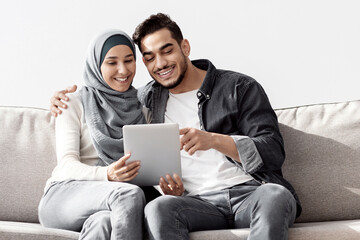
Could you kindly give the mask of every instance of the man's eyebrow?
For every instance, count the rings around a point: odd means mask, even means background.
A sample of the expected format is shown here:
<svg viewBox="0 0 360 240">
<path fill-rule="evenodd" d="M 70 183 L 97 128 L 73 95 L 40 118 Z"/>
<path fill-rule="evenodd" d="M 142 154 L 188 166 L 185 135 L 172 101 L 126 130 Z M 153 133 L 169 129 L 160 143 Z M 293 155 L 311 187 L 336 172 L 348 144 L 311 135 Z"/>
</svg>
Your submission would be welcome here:
<svg viewBox="0 0 360 240">
<path fill-rule="evenodd" d="M 166 43 L 168 44 L 165 44 L 159 48 L 159 50 L 163 50 L 168 47 L 175 45 L 171 43 Z M 152 53 L 152 51 L 146 51 L 148 52 L 143 52 L 142 55 L 144 56 L 153 54 Z"/>
<path fill-rule="evenodd" d="M 150 51 L 146 52 L 143 52 L 142 54 L 143 56 L 150 55 L 153 53 Z"/>
<path fill-rule="evenodd" d="M 168 43 L 166 44 L 161 47 L 160 46 L 160 50 L 163 50 L 168 47 L 173 46 L 173 44 L 172 43 Z"/>
</svg>

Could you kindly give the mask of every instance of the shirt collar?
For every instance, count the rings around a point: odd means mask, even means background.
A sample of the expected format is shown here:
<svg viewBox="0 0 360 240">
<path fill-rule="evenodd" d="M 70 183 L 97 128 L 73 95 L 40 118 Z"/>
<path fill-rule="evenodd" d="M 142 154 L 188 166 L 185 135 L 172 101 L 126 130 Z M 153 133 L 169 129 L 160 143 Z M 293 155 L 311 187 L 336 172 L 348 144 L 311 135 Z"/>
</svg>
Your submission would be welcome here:
<svg viewBox="0 0 360 240">
<path fill-rule="evenodd" d="M 211 95 L 211 92 L 215 81 L 216 69 L 215 67 L 209 60 L 205 59 L 200 59 L 198 60 L 194 60 L 193 59 L 192 64 L 198 68 L 206 71 L 207 72 L 203 82 L 200 88 L 197 93 L 197 97 L 201 100 L 202 99 L 210 99 Z"/>
</svg>

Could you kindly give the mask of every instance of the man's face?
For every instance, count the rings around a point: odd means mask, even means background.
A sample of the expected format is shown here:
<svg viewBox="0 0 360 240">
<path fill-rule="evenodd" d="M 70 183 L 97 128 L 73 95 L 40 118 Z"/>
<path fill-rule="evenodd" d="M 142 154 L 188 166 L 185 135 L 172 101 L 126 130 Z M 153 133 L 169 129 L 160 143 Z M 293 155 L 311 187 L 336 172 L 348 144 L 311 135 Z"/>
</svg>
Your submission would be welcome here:
<svg viewBox="0 0 360 240">
<path fill-rule="evenodd" d="M 188 42 L 183 40 L 183 44 L 181 44 L 186 46 L 180 46 L 177 42 L 171 35 L 170 31 L 166 29 L 162 29 L 155 32 L 144 37 L 141 43 L 141 47 L 143 56 L 143 60 L 152 78 L 164 87 L 170 89 L 177 87 L 182 81 L 184 77 L 187 70 L 187 61 L 188 51 L 186 51 L 186 56 L 184 53 L 184 48 L 188 48 L 187 47 Z"/>
</svg>

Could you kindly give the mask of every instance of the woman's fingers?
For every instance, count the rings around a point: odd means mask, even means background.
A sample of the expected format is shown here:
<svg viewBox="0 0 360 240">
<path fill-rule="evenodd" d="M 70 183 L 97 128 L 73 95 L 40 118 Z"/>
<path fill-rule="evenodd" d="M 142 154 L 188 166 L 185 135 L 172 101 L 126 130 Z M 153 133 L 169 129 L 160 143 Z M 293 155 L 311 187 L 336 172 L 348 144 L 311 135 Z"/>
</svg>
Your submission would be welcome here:
<svg viewBox="0 0 360 240">
<path fill-rule="evenodd" d="M 122 157 L 117 161 L 114 163 L 114 167 L 117 171 L 118 170 L 123 167 L 128 159 L 130 158 L 131 154 L 129 153 L 127 154 Z"/>
<path fill-rule="evenodd" d="M 119 160 L 119 165 L 117 166 L 121 167 L 117 169 L 115 173 L 116 173 L 117 176 L 119 181 L 127 181 L 131 180 L 136 177 L 137 174 L 139 169 L 140 169 L 140 161 L 136 161 L 125 164 L 126 160 L 130 157 L 130 154 L 128 154 Z"/>
<path fill-rule="evenodd" d="M 138 171 L 140 168 L 140 166 L 138 166 L 134 168 L 129 171 L 125 172 L 121 174 L 120 173 L 119 179 L 121 179 L 121 181 L 129 181 L 133 179 L 138 175 Z"/>
</svg>

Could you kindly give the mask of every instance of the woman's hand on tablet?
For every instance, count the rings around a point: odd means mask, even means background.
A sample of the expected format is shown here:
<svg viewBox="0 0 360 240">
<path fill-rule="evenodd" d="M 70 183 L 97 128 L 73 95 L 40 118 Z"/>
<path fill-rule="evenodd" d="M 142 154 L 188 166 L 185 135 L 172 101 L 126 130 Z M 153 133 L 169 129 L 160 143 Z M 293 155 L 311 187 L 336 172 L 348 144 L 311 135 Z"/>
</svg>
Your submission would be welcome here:
<svg viewBox="0 0 360 240">
<path fill-rule="evenodd" d="M 176 173 L 173 175 L 173 179 L 169 174 L 166 174 L 166 180 L 162 176 L 160 179 L 159 185 L 165 195 L 171 195 L 178 196 L 182 196 L 184 192 L 184 187 L 181 179 Z"/>
<path fill-rule="evenodd" d="M 111 181 L 116 181 L 125 182 L 130 181 L 135 178 L 138 174 L 138 170 L 140 169 L 140 161 L 136 161 L 126 164 L 126 162 L 130 157 L 130 153 L 124 156 L 117 161 L 108 166 L 107 171 L 108 180 Z"/>
</svg>

